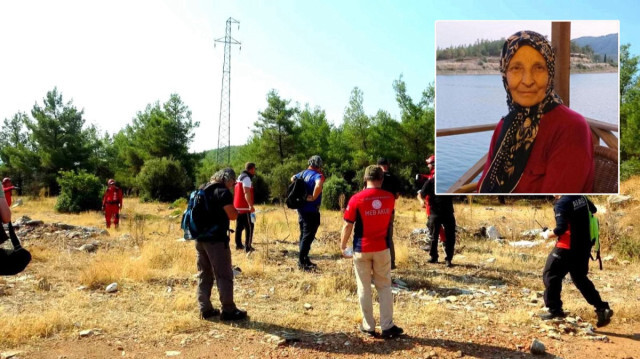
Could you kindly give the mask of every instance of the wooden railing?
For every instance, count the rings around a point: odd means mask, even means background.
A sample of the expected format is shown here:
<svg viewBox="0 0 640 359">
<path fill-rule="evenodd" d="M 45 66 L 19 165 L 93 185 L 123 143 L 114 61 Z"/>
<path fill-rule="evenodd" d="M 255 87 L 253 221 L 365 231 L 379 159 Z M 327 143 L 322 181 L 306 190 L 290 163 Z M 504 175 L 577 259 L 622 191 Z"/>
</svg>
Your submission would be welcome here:
<svg viewBox="0 0 640 359">
<path fill-rule="evenodd" d="M 584 117 L 590 126 L 594 145 L 598 145 L 601 139 L 606 146 L 618 151 L 618 139 L 612 132 L 618 132 L 618 125 Z M 488 152 L 472 166 L 447 190 L 447 193 L 467 193 L 474 192 L 477 186 L 477 182 L 471 183 L 482 171 L 487 160 Z M 465 134 L 492 131 L 494 130 L 497 124 L 487 124 L 481 125 L 436 130 L 436 136 L 440 137 Z"/>
</svg>

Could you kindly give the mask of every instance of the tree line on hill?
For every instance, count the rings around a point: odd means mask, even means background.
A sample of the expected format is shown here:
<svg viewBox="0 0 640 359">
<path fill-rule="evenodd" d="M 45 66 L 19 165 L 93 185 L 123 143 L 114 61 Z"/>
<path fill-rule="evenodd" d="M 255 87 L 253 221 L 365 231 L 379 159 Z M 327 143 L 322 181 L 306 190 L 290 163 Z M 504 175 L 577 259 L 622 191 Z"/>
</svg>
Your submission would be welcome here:
<svg viewBox="0 0 640 359">
<path fill-rule="evenodd" d="M 206 182 L 215 170 L 230 165 L 239 173 L 246 161 L 257 162 L 259 170 L 257 183 L 258 202 L 283 197 L 291 175 L 305 168 L 307 158 L 316 154 L 324 158 L 329 198 L 331 191 L 351 193 L 360 187 L 363 168 L 382 156 L 391 160 L 395 171 L 403 178 L 406 191 L 411 187 L 408 177 L 425 169 L 424 158 L 433 152 L 434 114 L 434 90 L 431 84 L 422 93 L 421 99 L 416 102 L 407 93 L 405 83 L 401 75 L 393 84 L 401 114 L 399 121 L 382 109 L 372 115 L 366 114 L 363 107 L 364 95 L 359 88 L 353 88 L 341 125 L 329 123 L 322 108 L 291 106 L 291 100 L 281 98 L 275 89 L 268 92 L 266 107 L 259 112 L 248 144 L 233 148 L 231 164 L 216 163 L 215 151 L 190 154 L 189 149 L 199 122 L 193 120 L 191 111 L 178 94 L 171 94 L 166 102 L 149 104 L 132 119 L 131 123 L 115 134 L 102 133 L 93 125 L 86 123 L 83 112 L 71 101 L 65 101 L 61 92 L 56 88 L 48 92 L 41 103 L 36 103 L 30 112 L 18 112 L 10 118 L 5 118 L 0 136 L 0 176 L 10 176 L 24 195 L 57 195 L 72 197 L 82 194 L 99 195 L 108 178 L 114 178 L 125 191 L 138 195 L 147 200 L 173 201 L 184 196 L 197 185 Z M 64 199 L 58 209 L 75 212 L 100 205 L 98 201 Z"/>
<path fill-rule="evenodd" d="M 479 39 L 473 44 L 465 45 L 451 46 L 441 49 L 436 50 L 436 60 L 454 60 L 461 61 L 467 58 L 480 58 L 485 59 L 487 57 L 500 57 L 505 40 L 505 38 L 498 40 L 493 40 Z M 571 41 L 571 53 L 583 54 L 594 62 L 608 62 L 615 65 L 617 60 L 612 57 L 607 58 L 606 55 L 597 54 L 590 45 L 581 46 L 574 41 Z"/>
</svg>

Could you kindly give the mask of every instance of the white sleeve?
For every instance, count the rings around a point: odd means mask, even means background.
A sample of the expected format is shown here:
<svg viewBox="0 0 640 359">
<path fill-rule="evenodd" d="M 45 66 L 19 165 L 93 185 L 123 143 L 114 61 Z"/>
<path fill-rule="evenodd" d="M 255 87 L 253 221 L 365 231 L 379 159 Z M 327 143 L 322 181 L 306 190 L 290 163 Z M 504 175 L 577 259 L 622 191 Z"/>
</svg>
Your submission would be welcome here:
<svg viewBox="0 0 640 359">
<path fill-rule="evenodd" d="M 246 176 L 242 179 L 243 187 L 247 188 L 251 188 L 252 186 L 251 178 L 248 176 Z"/>
</svg>

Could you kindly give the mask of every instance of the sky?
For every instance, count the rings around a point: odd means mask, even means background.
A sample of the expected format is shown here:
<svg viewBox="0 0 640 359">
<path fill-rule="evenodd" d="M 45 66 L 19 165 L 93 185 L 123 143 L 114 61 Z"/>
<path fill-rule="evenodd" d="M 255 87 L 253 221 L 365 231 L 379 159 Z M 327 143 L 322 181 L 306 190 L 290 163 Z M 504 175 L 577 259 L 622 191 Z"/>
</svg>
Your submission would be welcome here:
<svg viewBox="0 0 640 359">
<path fill-rule="evenodd" d="M 402 75 L 410 95 L 416 102 L 435 77 L 435 20 L 620 20 L 620 44 L 631 43 L 631 54 L 640 54 L 640 30 L 635 1 L 591 0 L 579 3 L 552 1 L 430 1 L 336 0 L 314 1 L 279 0 L 265 1 L 201 0 L 115 0 L 104 2 L 73 0 L 0 1 L 0 120 L 11 117 L 18 112 L 30 112 L 36 102 L 41 104 L 47 92 L 57 87 L 64 99 L 83 109 L 85 121 L 112 135 L 123 128 L 148 104 L 167 101 L 172 93 L 177 93 L 192 112 L 193 120 L 201 122 L 190 150 L 201 151 L 215 148 L 217 144 L 224 47 L 213 41 L 225 36 L 225 22 L 230 16 L 239 21 L 239 26 L 233 26 L 231 36 L 243 44 L 233 48 L 231 54 L 231 145 L 242 145 L 248 141 L 259 111 L 265 110 L 267 93 L 273 88 L 293 105 L 324 109 L 330 122 L 339 126 L 354 86 L 363 91 L 365 113 L 373 115 L 381 108 L 399 120 L 400 113 L 391 84 Z M 482 38 L 488 35 L 469 33 Z"/>
</svg>

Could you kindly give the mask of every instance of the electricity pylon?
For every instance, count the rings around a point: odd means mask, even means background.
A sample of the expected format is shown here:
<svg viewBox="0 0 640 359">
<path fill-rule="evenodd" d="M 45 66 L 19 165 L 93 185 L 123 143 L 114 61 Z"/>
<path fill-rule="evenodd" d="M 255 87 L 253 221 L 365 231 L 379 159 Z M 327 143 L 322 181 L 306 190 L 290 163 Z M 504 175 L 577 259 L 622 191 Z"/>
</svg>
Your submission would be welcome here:
<svg viewBox="0 0 640 359">
<path fill-rule="evenodd" d="M 216 159 L 218 164 L 222 164 L 226 160 L 227 165 L 231 165 L 230 156 L 230 111 L 231 55 L 231 45 L 241 45 L 241 43 L 231 37 L 231 25 L 235 23 L 239 25 L 239 21 L 229 17 L 226 22 L 226 26 L 225 37 L 214 40 L 214 48 L 216 43 L 224 43 L 224 54 L 223 71 L 221 91 L 218 135 L 217 154 Z"/>
</svg>

